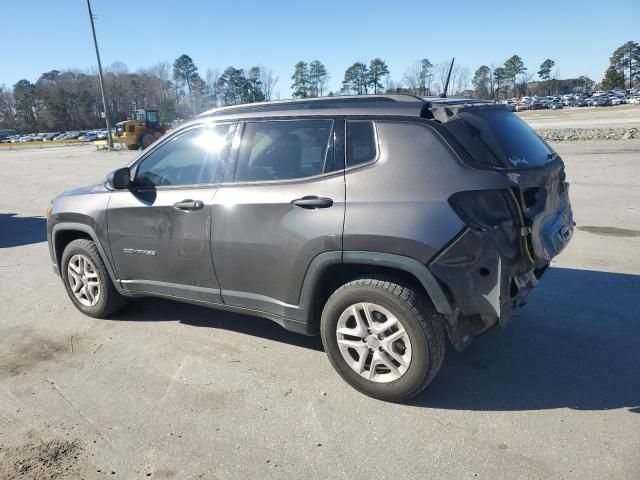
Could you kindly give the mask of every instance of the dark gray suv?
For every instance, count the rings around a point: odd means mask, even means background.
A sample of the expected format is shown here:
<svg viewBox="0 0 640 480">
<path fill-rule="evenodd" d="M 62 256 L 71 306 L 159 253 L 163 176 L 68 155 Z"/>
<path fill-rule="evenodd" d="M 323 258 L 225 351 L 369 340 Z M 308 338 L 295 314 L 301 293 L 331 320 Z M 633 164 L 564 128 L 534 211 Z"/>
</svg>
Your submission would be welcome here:
<svg viewBox="0 0 640 480">
<path fill-rule="evenodd" d="M 475 100 L 429 99 L 401 95 L 344 97 L 235 106 L 204 113 L 163 137 L 126 166 L 111 173 L 105 181 L 64 193 L 53 200 L 48 219 L 48 237 L 52 261 L 77 309 L 93 317 L 106 317 L 124 305 L 126 297 L 157 296 L 265 317 L 295 332 L 310 335 L 320 333 L 329 359 L 340 375 L 355 388 L 380 400 L 402 400 L 417 394 L 431 382 L 443 362 L 448 337 L 455 348 L 463 349 L 471 339 L 506 321 L 540 279 L 552 259 L 570 240 L 574 226 L 562 160 L 538 135 L 504 106 Z"/>
</svg>

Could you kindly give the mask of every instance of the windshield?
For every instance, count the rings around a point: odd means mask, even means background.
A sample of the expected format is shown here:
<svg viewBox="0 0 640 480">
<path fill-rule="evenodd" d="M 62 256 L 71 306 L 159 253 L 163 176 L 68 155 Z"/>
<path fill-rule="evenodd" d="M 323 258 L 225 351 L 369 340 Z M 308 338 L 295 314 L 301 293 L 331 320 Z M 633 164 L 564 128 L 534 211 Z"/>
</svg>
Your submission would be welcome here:
<svg viewBox="0 0 640 480">
<path fill-rule="evenodd" d="M 147 116 L 148 122 L 154 124 L 159 122 L 158 113 L 154 111 L 149 111 L 148 113 L 147 111 Z"/>
<path fill-rule="evenodd" d="M 448 122 L 444 123 L 444 127 L 451 131 L 477 162 L 488 165 L 509 168 L 527 168 L 540 166 L 551 160 L 555 154 L 551 148 L 523 121 L 515 114 L 503 109 L 484 108 L 476 109 L 462 110 Z"/>
</svg>

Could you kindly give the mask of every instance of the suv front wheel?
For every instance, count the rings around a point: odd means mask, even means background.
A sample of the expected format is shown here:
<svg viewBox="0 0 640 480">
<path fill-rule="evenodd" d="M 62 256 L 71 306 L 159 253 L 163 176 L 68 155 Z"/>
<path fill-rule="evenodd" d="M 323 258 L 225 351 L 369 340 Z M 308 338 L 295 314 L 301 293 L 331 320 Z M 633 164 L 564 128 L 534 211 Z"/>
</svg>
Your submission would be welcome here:
<svg viewBox="0 0 640 480">
<path fill-rule="evenodd" d="M 77 239 L 67 245 L 62 255 L 60 272 L 67 292 L 76 307 L 82 312 L 89 316 L 97 318 L 103 318 L 120 309 L 125 304 L 125 298 L 119 294 L 112 282 L 102 259 L 94 242 L 86 239 Z"/>
<path fill-rule="evenodd" d="M 446 336 L 443 320 L 425 295 L 413 289 L 386 279 L 362 278 L 347 283 L 334 292 L 328 300 L 322 312 L 321 323 L 322 341 L 330 361 L 339 374 L 354 388 L 372 397 L 387 401 L 402 401 L 418 394 L 432 381 L 442 364 L 446 348 Z"/>
</svg>

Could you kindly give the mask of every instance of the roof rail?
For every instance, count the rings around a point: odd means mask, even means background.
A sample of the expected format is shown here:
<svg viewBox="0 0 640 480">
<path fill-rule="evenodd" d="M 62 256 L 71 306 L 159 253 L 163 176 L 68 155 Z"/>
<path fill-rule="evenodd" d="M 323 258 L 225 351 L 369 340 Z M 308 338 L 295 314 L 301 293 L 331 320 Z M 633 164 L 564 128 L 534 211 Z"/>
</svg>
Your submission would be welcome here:
<svg viewBox="0 0 640 480">
<path fill-rule="evenodd" d="M 385 95 L 377 94 L 375 95 L 364 95 L 336 96 L 315 98 L 293 99 L 280 100 L 267 102 L 260 102 L 234 105 L 216 108 L 201 113 L 200 116 L 208 116 L 221 114 L 244 113 L 263 109 L 286 108 L 292 109 L 313 108 L 323 108 L 338 107 L 346 105 L 371 104 L 377 103 L 394 102 L 426 103 L 426 100 L 417 96 L 406 94 L 389 94 Z"/>
</svg>

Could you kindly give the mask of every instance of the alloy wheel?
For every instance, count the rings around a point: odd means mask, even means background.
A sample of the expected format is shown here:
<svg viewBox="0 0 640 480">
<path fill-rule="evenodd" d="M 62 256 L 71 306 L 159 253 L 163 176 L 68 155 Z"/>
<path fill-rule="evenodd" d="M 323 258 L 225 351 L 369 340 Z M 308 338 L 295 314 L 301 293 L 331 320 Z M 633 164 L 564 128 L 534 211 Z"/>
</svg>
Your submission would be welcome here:
<svg viewBox="0 0 640 480">
<path fill-rule="evenodd" d="M 337 343 L 342 356 L 349 366 L 361 376 L 371 381 L 382 383 L 392 382 L 403 376 L 409 367 L 412 356 L 411 342 L 402 322 L 388 310 L 374 303 L 363 302 L 351 305 L 340 315 L 336 326 Z"/>
<path fill-rule="evenodd" d="M 88 256 L 80 254 L 75 254 L 70 259 L 68 263 L 67 274 L 69 285 L 74 296 L 82 305 L 90 307 L 96 305 L 100 298 L 101 289 L 100 280 L 95 266 L 93 262 Z"/>
</svg>

